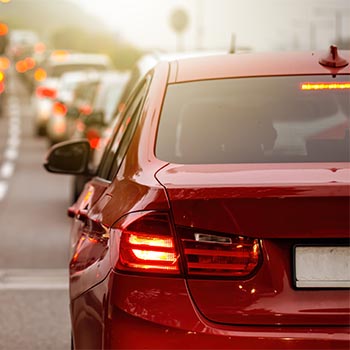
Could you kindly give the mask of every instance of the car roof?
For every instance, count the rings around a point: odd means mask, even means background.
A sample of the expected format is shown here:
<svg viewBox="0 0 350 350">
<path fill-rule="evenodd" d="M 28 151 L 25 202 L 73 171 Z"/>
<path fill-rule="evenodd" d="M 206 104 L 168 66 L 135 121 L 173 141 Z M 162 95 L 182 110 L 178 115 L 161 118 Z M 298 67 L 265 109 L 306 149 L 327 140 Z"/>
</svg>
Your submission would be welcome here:
<svg viewBox="0 0 350 350">
<path fill-rule="evenodd" d="M 54 56 L 50 56 L 50 65 L 55 66 L 61 65 L 80 64 L 102 64 L 107 66 L 111 66 L 111 61 L 108 55 L 102 54 L 79 53 L 75 53 L 67 52 L 68 53 L 60 54 L 58 58 Z"/>
<path fill-rule="evenodd" d="M 328 52 L 275 52 L 273 53 L 253 53 L 229 54 L 169 60 L 170 70 L 169 83 L 173 83 L 190 81 L 216 79 L 221 79 L 233 77 L 275 76 L 283 75 L 322 75 L 338 73 L 343 74 L 350 74 L 350 65 L 340 68 L 333 68 L 329 66 L 324 66 L 319 63 L 320 59 L 327 57 Z M 343 58 L 350 62 L 350 51 L 345 51 L 339 50 L 339 55 Z"/>
</svg>

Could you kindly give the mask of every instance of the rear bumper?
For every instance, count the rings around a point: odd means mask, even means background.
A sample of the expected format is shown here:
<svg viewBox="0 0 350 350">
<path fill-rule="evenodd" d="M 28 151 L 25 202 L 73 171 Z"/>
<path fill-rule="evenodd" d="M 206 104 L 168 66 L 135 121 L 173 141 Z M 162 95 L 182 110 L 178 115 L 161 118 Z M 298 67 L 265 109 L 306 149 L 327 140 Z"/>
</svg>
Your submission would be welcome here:
<svg viewBox="0 0 350 350">
<path fill-rule="evenodd" d="M 180 279 L 146 278 L 134 276 L 126 276 L 113 273 L 110 281 L 112 285 L 109 303 L 108 316 L 105 323 L 104 345 L 105 349 L 215 349 L 350 349 L 349 327 L 334 327 L 330 326 L 314 327 L 297 327 L 259 326 L 230 326 L 213 323 L 204 318 L 198 311 L 191 301 L 184 281 Z"/>
<path fill-rule="evenodd" d="M 205 329 L 200 330 L 200 331 L 169 327 L 148 321 L 138 317 L 132 316 L 116 308 L 113 311 L 111 322 L 108 328 L 109 333 L 106 339 L 104 349 L 146 349 L 349 349 L 349 338 L 348 329 L 331 328 L 311 329 L 313 328 L 301 329 L 292 328 L 284 329 L 275 327 L 257 328 L 253 327 L 239 328 L 229 330 L 222 328 L 213 328 L 209 326 Z"/>
</svg>

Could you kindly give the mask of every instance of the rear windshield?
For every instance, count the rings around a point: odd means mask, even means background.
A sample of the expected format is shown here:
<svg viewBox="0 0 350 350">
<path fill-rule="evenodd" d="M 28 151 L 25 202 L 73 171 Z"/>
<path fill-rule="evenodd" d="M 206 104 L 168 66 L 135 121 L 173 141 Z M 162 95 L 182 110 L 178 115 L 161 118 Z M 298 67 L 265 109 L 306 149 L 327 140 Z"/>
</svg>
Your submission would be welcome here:
<svg viewBox="0 0 350 350">
<path fill-rule="evenodd" d="M 167 91 L 159 126 L 156 147 L 156 156 L 160 159 L 173 163 L 195 164 L 236 163 L 324 162 L 349 162 L 349 128 L 350 106 L 349 76 L 340 75 L 334 78 L 330 76 L 302 76 L 243 78 L 192 82 L 170 85 Z"/>
</svg>

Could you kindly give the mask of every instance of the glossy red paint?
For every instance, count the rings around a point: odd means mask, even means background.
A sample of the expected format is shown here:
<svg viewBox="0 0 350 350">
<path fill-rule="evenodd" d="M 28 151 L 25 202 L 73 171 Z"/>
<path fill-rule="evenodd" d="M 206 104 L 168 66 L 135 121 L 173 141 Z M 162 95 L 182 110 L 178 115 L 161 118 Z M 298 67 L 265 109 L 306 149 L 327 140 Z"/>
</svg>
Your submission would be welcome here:
<svg viewBox="0 0 350 350">
<path fill-rule="evenodd" d="M 253 55 L 245 54 L 214 56 L 205 57 L 198 59 L 190 58 L 183 61 L 179 65 L 176 61 L 172 63 L 172 70 L 176 72 L 175 78 L 171 83 L 209 79 L 223 79 L 231 77 L 277 76 L 280 75 L 327 75 L 331 72 L 342 74 L 349 74 L 350 70 L 350 65 L 339 67 L 328 67 L 317 63 L 327 52 L 313 52 L 306 53 L 296 52 L 292 53 L 288 52 L 281 52 L 279 53 L 257 53 Z M 349 51 L 340 51 L 338 52 L 345 58 L 349 60 L 350 56 Z M 215 69 L 208 69 L 208 67 L 215 67 Z"/>
<path fill-rule="evenodd" d="M 339 240 L 344 243 L 349 237 L 349 198 L 350 172 L 348 163 L 315 163 L 191 165 L 171 164 L 156 158 L 154 150 L 158 123 L 164 97 L 168 84 L 185 81 L 250 76 L 329 74 L 329 69 L 317 63 L 321 54 L 296 54 L 242 55 L 188 59 L 174 63 L 161 63 L 155 67 L 140 113 L 140 119 L 118 171 L 112 179 L 95 177 L 85 187 L 77 202 L 68 211 L 73 218 L 72 233 L 72 256 L 70 266 L 70 289 L 72 330 L 76 349 L 94 348 L 103 349 L 190 349 L 279 349 L 283 348 L 304 349 L 344 349 L 349 347 L 349 292 L 345 289 L 297 290 L 294 285 L 292 247 L 301 241 L 306 242 Z M 259 240 L 259 260 L 251 274 L 242 278 L 223 278 L 219 276 L 192 277 L 187 272 L 187 263 L 184 257 L 183 227 L 201 233 L 207 233 L 228 238 L 241 236 Z M 146 214 L 165 216 L 178 258 L 178 271 L 174 274 L 134 269 L 126 270 L 119 263 L 124 223 Z M 349 67 L 345 67 L 340 74 L 350 74 Z M 129 103 L 123 111 L 127 115 Z"/>
</svg>

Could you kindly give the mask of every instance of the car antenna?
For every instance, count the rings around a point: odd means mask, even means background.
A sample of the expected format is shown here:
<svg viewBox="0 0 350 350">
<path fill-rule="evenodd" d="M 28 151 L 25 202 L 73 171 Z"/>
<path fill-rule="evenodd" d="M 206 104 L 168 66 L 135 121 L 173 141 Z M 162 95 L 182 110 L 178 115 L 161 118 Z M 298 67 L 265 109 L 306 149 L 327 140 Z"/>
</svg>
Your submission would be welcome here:
<svg viewBox="0 0 350 350">
<path fill-rule="evenodd" d="M 341 68 L 346 66 L 350 63 L 345 59 L 343 58 L 339 55 L 337 46 L 335 45 L 331 45 L 329 51 L 329 53 L 324 57 L 319 60 L 319 63 L 324 66 L 328 67 L 337 68 Z"/>
</svg>

